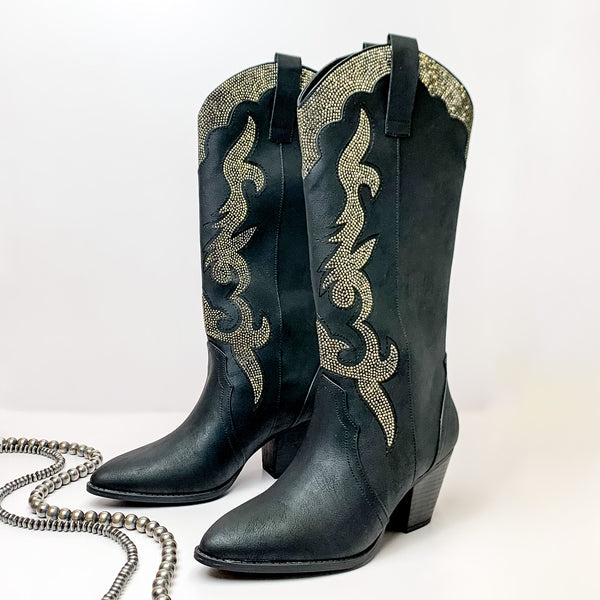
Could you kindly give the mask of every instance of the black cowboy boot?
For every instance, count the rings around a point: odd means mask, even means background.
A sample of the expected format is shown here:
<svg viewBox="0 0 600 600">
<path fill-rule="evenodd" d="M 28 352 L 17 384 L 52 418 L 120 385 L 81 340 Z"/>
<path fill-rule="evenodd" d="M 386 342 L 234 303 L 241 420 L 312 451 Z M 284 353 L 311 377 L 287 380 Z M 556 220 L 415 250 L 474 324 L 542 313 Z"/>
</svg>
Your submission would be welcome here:
<svg viewBox="0 0 600 600">
<path fill-rule="evenodd" d="M 285 474 L 266 492 L 222 517 L 207 531 L 194 555 L 201 563 L 227 570 L 261 572 L 310 572 L 349 569 L 365 564 L 375 553 L 387 527 L 408 532 L 428 524 L 458 433 L 458 418 L 446 381 L 445 339 L 448 291 L 460 195 L 472 117 L 472 103 L 460 82 L 438 62 L 418 51 L 415 40 L 391 36 L 387 45 L 372 46 L 333 63 L 317 74 L 300 96 L 298 112 L 309 235 L 313 295 L 316 303 L 321 369 L 312 388 L 315 395 L 313 416 L 303 445 Z"/>
<path fill-rule="evenodd" d="M 179 428 L 158 441 L 115 458 L 94 473 L 88 486 L 90 493 L 111 498 L 158 503 L 201 502 L 219 497 L 230 488 L 248 458 L 262 446 L 264 468 L 276 478 L 287 467 L 305 432 L 312 408 L 306 394 L 318 366 L 318 346 L 313 323 L 315 315 L 310 285 L 306 223 L 301 174 L 301 160 L 296 117 L 297 96 L 313 75 L 297 58 L 278 54 L 275 62 L 252 67 L 227 80 L 208 96 L 199 114 L 199 181 L 204 314 L 208 343 L 209 364 L 205 388 L 194 410 Z"/>
</svg>

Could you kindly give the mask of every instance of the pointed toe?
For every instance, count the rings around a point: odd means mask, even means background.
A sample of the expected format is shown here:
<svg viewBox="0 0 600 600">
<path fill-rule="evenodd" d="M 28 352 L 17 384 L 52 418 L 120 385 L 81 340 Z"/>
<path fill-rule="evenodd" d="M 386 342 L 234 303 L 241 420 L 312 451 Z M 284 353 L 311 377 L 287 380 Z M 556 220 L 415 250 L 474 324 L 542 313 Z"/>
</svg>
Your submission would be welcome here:
<svg viewBox="0 0 600 600">
<path fill-rule="evenodd" d="M 195 552 L 196 559 L 205 564 L 219 568 L 227 568 L 228 565 L 235 564 L 261 563 L 271 561 L 281 554 L 282 548 L 275 548 L 277 537 L 282 541 L 290 538 L 284 532 L 280 535 L 269 528 L 267 520 L 257 512 L 253 510 L 252 503 L 248 503 L 226 514 L 211 526 L 202 538 Z M 246 508 L 255 513 L 257 519 L 248 518 L 249 513 Z M 285 526 L 285 522 L 279 521 L 280 526 Z"/>
<path fill-rule="evenodd" d="M 202 502 L 214 499 L 226 493 L 237 477 L 242 464 L 232 461 L 223 461 L 222 469 L 215 469 L 216 453 L 206 452 L 202 453 L 194 451 L 194 445 L 190 443 L 189 436 L 184 436 L 177 430 L 164 438 L 153 443 L 131 451 L 110 460 L 93 474 L 87 488 L 90 493 L 107 498 L 156 504 L 181 504 Z"/>
<path fill-rule="evenodd" d="M 149 481 L 148 475 L 143 467 L 135 466 L 140 462 L 137 457 L 138 451 L 134 450 L 110 460 L 93 473 L 87 486 L 88 491 L 95 495 L 113 498 L 121 499 L 127 496 L 133 496 L 144 494 L 148 491 Z"/>
</svg>

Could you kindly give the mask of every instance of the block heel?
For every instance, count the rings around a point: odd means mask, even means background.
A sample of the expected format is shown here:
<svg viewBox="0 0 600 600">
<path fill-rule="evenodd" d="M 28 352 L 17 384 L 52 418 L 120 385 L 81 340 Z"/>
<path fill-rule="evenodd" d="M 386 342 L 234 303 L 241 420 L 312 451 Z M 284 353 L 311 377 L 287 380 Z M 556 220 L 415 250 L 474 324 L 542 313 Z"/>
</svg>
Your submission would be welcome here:
<svg viewBox="0 0 600 600">
<path fill-rule="evenodd" d="M 392 514 L 388 526 L 389 530 L 408 533 L 425 526 L 431 521 L 437 500 L 451 456 L 449 456 L 437 464 L 418 480 L 413 487 L 402 499 Z"/>
<path fill-rule="evenodd" d="M 262 461 L 264 470 L 276 479 L 280 477 L 292 461 L 304 439 L 308 426 L 308 421 L 274 437 L 262 447 Z"/>
</svg>

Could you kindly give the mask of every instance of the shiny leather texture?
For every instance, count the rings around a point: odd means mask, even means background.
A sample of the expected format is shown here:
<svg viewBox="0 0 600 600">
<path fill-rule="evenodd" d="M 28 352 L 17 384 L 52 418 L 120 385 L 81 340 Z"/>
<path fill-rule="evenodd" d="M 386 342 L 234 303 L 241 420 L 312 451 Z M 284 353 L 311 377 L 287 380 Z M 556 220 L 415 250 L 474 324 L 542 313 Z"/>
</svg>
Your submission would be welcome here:
<svg viewBox="0 0 600 600">
<path fill-rule="evenodd" d="M 278 55 L 277 62 L 247 69 L 226 82 L 208 98 L 198 123 L 213 112 L 219 116 L 208 122 L 208 133 L 200 138 L 201 161 L 199 167 L 200 227 L 204 298 L 211 311 L 218 311 L 216 338 L 208 330 L 208 371 L 203 393 L 186 421 L 166 437 L 109 461 L 93 475 L 87 489 L 96 495 L 156 503 L 183 503 L 210 500 L 226 492 L 249 457 L 271 439 L 309 419 L 312 409 L 306 394 L 318 366 L 318 351 L 314 325 L 315 314 L 310 285 L 306 221 L 300 165 L 301 160 L 295 111 L 301 75 L 299 59 Z M 228 342 L 227 333 L 238 330 L 244 318 L 242 302 L 252 316 L 248 327 L 258 331 L 262 322 L 268 323 L 268 340 L 251 351 L 249 360 L 258 367 L 262 381 L 259 399 L 248 375 L 248 366 L 240 357 L 247 348 Z M 225 227 L 224 221 L 233 210 L 238 221 L 227 242 L 216 246 L 215 239 Z M 235 94 L 242 98 L 226 115 L 218 112 Z M 254 133 L 246 152 L 236 152 L 242 136 Z M 242 174 L 236 208 L 233 204 L 235 176 Z M 272 75 L 278 67 L 287 69 L 281 83 Z M 231 298 L 241 289 L 241 299 L 237 305 Z M 247 175 L 258 171 L 262 184 Z M 312 74 L 304 67 L 302 77 L 305 82 Z M 278 137 L 270 139 L 274 127 Z"/>
<path fill-rule="evenodd" d="M 341 570 L 361 566 L 373 556 L 396 508 L 418 484 L 415 502 L 422 502 L 428 476 L 435 473 L 429 489 L 439 491 L 447 460 L 458 438 L 458 416 L 447 384 L 445 343 L 449 281 L 470 125 L 451 115 L 445 101 L 430 91 L 420 78 L 414 91 L 409 136 L 386 134 L 387 99 L 404 96 L 390 93 L 390 69 L 369 59 L 369 52 L 381 53 L 381 46 L 367 46 L 363 51 L 333 62 L 317 75 L 299 98 L 299 111 L 310 109 L 300 121 L 301 135 L 325 114 L 332 115 L 331 96 L 315 101 L 329 83 L 334 91 L 348 85 L 352 86 L 337 118 L 333 117 L 317 133 L 318 158 L 305 174 L 304 187 L 308 221 L 312 284 L 318 321 L 332 340 L 344 342 L 335 358 L 342 367 L 328 371 L 321 347 L 321 368 L 311 389 L 315 408 L 302 447 L 282 477 L 267 491 L 223 516 L 205 534 L 194 554 L 200 562 L 226 570 L 264 572 L 303 572 Z M 392 443 L 357 379 L 339 374 L 347 366 L 357 365 L 370 350 L 356 322 L 369 302 L 368 293 L 361 297 L 356 288 L 369 282 L 373 302 L 364 326 L 376 334 L 378 359 L 383 360 L 398 351 L 394 372 L 379 384 L 392 409 L 394 425 Z M 372 183 L 357 186 L 364 223 L 355 212 L 343 213 L 348 204 L 348 189 L 341 180 L 348 149 L 359 132 L 369 138 L 355 165 L 347 168 L 350 177 L 360 168 L 369 171 Z M 337 299 L 330 279 L 331 265 L 350 221 L 357 236 L 337 275 L 352 272 L 352 300 L 342 309 L 343 288 Z M 366 91 L 361 72 L 387 71 Z M 435 497 L 415 510 L 433 511 Z M 345 68 L 363 62 L 370 68 Z M 418 514 L 418 527 L 429 521 Z"/>
</svg>

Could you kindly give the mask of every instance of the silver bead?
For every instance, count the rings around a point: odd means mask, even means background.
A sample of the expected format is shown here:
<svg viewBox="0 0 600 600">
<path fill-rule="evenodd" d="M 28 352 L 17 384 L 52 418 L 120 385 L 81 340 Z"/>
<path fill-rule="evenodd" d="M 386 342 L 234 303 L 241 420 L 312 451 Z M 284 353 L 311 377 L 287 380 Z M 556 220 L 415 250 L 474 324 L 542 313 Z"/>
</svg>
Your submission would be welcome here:
<svg viewBox="0 0 600 600">
<path fill-rule="evenodd" d="M 155 521 L 152 520 L 147 523 L 145 530 L 145 532 L 148 537 L 152 537 L 153 535 L 154 529 L 159 526 L 159 523 Z"/>
<path fill-rule="evenodd" d="M 84 513 L 82 510 L 76 509 L 71 512 L 71 521 L 74 522 L 79 522 L 83 521 L 84 517 Z"/>
<path fill-rule="evenodd" d="M 167 540 L 168 541 L 173 541 L 171 542 L 175 543 L 174 535 L 171 532 L 167 531 L 160 536 L 159 540 L 161 544 L 165 544 Z"/>
<path fill-rule="evenodd" d="M 170 563 L 174 565 L 177 563 L 177 559 L 176 555 L 169 554 L 165 555 L 163 553 L 162 559 L 161 566 L 166 563 Z"/>
<path fill-rule="evenodd" d="M 120 528 L 123 527 L 125 515 L 121 512 L 117 512 L 112 515 L 111 521 L 111 525 L 116 528 Z"/>
<path fill-rule="evenodd" d="M 63 485 L 66 485 L 70 483 L 71 481 L 69 474 L 65 470 L 58 475 L 61 480 Z"/>
<path fill-rule="evenodd" d="M 124 521 L 124 525 L 125 529 L 130 530 L 135 530 L 136 528 L 137 520 L 137 516 L 134 514 L 128 514 L 125 519 Z"/>
<path fill-rule="evenodd" d="M 34 447 L 38 446 L 38 440 L 34 438 L 32 438 L 27 441 L 29 442 L 27 442 L 30 447 Z"/>
<path fill-rule="evenodd" d="M 106 511 L 103 511 L 98 514 L 98 521 L 101 525 L 102 524 L 110 523 L 111 519 L 111 513 Z"/>
<path fill-rule="evenodd" d="M 48 508 L 46 515 L 48 518 L 55 519 L 58 517 L 60 511 L 59 507 L 53 505 Z"/>
<path fill-rule="evenodd" d="M 161 579 L 165 581 L 170 582 L 173 576 L 173 572 L 168 570 L 163 569 L 159 569 L 156 574 L 156 577 Z"/>
<path fill-rule="evenodd" d="M 98 521 L 98 515 L 96 511 L 90 510 L 85 513 L 84 517 L 84 521 L 92 523 L 94 523 Z"/>
<path fill-rule="evenodd" d="M 60 477 L 56 475 L 51 476 L 51 480 L 55 487 L 55 490 L 59 489 L 62 487 L 63 483 Z"/>
<path fill-rule="evenodd" d="M 48 479 L 43 482 L 43 484 L 48 488 L 48 492 L 49 494 L 54 492 L 55 491 L 55 487 L 53 482 L 50 480 Z"/>
<path fill-rule="evenodd" d="M 44 439 L 40 439 L 38 442 L 38 446 L 41 448 L 47 448 L 49 443 L 48 440 Z"/>
<path fill-rule="evenodd" d="M 49 503 L 43 502 L 38 507 L 36 511 L 36 514 L 40 517 L 45 517 L 47 512 L 50 507 Z"/>
<path fill-rule="evenodd" d="M 69 447 L 69 443 L 65 441 L 63 441 L 58 444 L 58 449 L 61 453 L 66 454 L 68 451 Z"/>
<path fill-rule="evenodd" d="M 145 530 L 146 526 L 150 521 L 151 520 L 147 517 L 143 516 L 144 517 L 139 517 L 136 524 L 136 530 L 140 533 L 145 533 Z"/>
<path fill-rule="evenodd" d="M 167 529 L 163 526 L 159 526 L 155 528 L 153 532 L 153 536 L 154 540 L 158 541 L 160 537 L 163 533 L 167 532 Z"/>
<path fill-rule="evenodd" d="M 19 446 L 23 446 L 27 445 L 28 440 L 27 439 L 23 437 L 18 439 L 17 443 Z"/>
<path fill-rule="evenodd" d="M 84 456 L 87 449 L 87 446 L 83 444 L 79 444 L 77 447 L 77 448 L 76 452 L 79 457 L 83 457 Z"/>
<path fill-rule="evenodd" d="M 169 584 L 169 580 L 168 582 L 166 578 L 156 577 L 152 583 L 152 588 L 158 587 L 162 587 L 167 588 Z"/>
<path fill-rule="evenodd" d="M 79 474 L 80 478 L 83 478 L 87 477 L 88 473 L 88 471 L 85 465 L 83 464 L 81 464 L 76 467 L 76 468 Z"/>
<path fill-rule="evenodd" d="M 164 560 L 160 563 L 159 570 L 160 571 L 164 570 L 173 574 L 175 570 L 175 564 L 171 562 L 165 561 Z"/>
<path fill-rule="evenodd" d="M 9 437 L 7 440 L 7 445 L 10 446 L 14 446 L 16 445 L 18 441 L 17 438 L 13 437 Z"/>
<path fill-rule="evenodd" d="M 35 501 L 30 502 L 30 506 L 33 511 L 37 513 L 37 510 L 40 505 L 41 505 L 43 501 L 38 499 L 33 500 Z"/>
<path fill-rule="evenodd" d="M 52 441 L 48 442 L 48 448 L 52 450 L 56 450 L 59 448 L 59 444 L 57 440 L 50 440 Z"/>
<path fill-rule="evenodd" d="M 68 445 L 68 452 L 70 455 L 74 455 L 77 454 L 78 443 L 72 443 Z"/>
<path fill-rule="evenodd" d="M 177 556 L 177 549 L 173 547 L 163 547 L 162 552 L 162 556 L 173 555 L 173 556 Z"/>
<path fill-rule="evenodd" d="M 88 460 L 83 463 L 87 469 L 89 474 L 93 473 L 96 469 L 96 467 L 93 462 L 92 462 Z"/>
<path fill-rule="evenodd" d="M 62 508 L 59 512 L 58 519 L 62 521 L 66 521 L 70 520 L 71 516 L 71 510 L 67 508 Z"/>
<path fill-rule="evenodd" d="M 158 586 L 153 588 L 152 593 L 152 598 L 155 599 L 163 595 L 163 596 L 167 594 L 167 589 L 162 586 Z"/>
<path fill-rule="evenodd" d="M 71 482 L 76 482 L 79 478 L 79 472 L 77 469 L 73 468 L 69 468 L 67 472 L 68 472 Z"/>
<path fill-rule="evenodd" d="M 158 596 L 153 600 L 170 600 L 170 598 L 167 594 L 163 594 Z"/>
<path fill-rule="evenodd" d="M 39 492 L 43 497 L 46 497 L 49 493 L 49 488 L 44 484 L 38 484 L 40 485 L 36 486 L 35 491 Z"/>
</svg>

